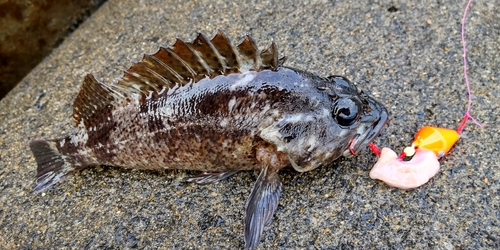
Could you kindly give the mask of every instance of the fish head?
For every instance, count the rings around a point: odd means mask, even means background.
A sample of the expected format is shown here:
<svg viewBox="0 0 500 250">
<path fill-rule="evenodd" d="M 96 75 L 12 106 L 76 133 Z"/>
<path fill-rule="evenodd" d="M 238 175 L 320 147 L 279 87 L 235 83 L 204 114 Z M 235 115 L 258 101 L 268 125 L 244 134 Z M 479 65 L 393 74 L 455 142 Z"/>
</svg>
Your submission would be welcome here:
<svg viewBox="0 0 500 250">
<path fill-rule="evenodd" d="M 332 76 L 325 78 L 315 76 L 310 78 L 311 86 L 310 91 L 302 93 L 301 99 L 289 104 L 288 112 L 284 112 L 280 119 L 273 124 L 262 130 L 261 137 L 265 140 L 274 144 L 278 151 L 284 152 L 288 157 L 292 166 L 299 172 L 307 171 L 332 162 L 341 156 L 350 157 L 355 156 L 376 137 L 388 119 L 388 113 L 385 107 L 373 98 L 358 90 L 355 85 L 345 78 L 340 76 Z"/>
<path fill-rule="evenodd" d="M 388 111 L 382 104 L 363 92 L 358 90 L 354 84 L 344 77 L 340 76 L 331 76 L 327 78 L 332 82 L 336 89 L 336 93 L 338 97 L 334 102 L 332 116 L 340 128 L 347 129 L 352 131 L 344 141 L 348 141 L 348 147 L 342 152 L 342 156 L 349 157 L 355 156 L 372 141 L 379 133 L 388 120 Z"/>
</svg>

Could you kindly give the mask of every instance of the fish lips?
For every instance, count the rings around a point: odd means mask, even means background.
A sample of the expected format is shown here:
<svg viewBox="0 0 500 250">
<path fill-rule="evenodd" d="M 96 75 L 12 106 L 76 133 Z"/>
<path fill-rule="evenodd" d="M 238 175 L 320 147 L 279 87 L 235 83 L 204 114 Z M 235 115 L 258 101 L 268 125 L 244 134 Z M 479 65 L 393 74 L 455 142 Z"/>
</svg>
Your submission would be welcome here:
<svg viewBox="0 0 500 250">
<path fill-rule="evenodd" d="M 364 125 L 359 126 L 357 133 L 351 140 L 348 148 L 343 153 L 343 157 L 349 157 L 356 156 L 360 150 L 367 146 L 379 134 L 383 127 L 387 122 L 389 114 L 386 108 L 381 104 L 374 99 L 368 96 L 367 100 L 369 104 L 369 111 L 365 114 L 363 114 L 359 122 L 363 124 L 369 124 L 368 126 Z"/>
</svg>

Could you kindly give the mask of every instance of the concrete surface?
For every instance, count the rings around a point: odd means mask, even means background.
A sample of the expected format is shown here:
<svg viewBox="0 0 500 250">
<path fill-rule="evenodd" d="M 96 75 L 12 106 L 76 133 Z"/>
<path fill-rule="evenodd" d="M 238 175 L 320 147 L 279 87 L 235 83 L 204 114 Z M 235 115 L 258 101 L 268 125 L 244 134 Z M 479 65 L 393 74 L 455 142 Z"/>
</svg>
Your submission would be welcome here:
<svg viewBox="0 0 500 250">
<path fill-rule="evenodd" d="M 52 49 L 62 42 L 67 35 L 73 30 L 85 19 L 102 4 L 103 0 L 59 0 L 43 1 L 21 0 L 2 0 L 0 3 L 0 76 L 0 99 L 6 95 L 25 76 L 50 53 Z"/>
<path fill-rule="evenodd" d="M 316 72 L 322 75 L 341 74 L 357 82 L 360 88 L 375 96 L 388 107 L 392 117 L 386 129 L 376 142 L 399 150 L 408 145 L 419 126 L 430 125 L 455 128 L 466 106 L 466 93 L 462 74 L 460 21 L 465 1 L 424 1 L 420 4 L 401 1 L 374 1 L 368 4 L 351 1 L 311 1 L 299 4 L 294 1 L 235 3 L 221 0 L 177 1 L 161 1 L 141 2 L 112 0 L 106 3 L 24 79 L 0 104 L 0 245 L 8 249 L 38 249 L 61 248 L 90 249 L 237 249 L 243 246 L 243 207 L 256 176 L 251 172 L 242 173 L 216 184 L 201 186 L 183 183 L 181 178 L 196 173 L 183 171 L 150 172 L 125 170 L 111 167 L 98 167 L 84 171 L 42 194 L 32 194 L 36 165 L 27 145 L 35 137 L 53 138 L 69 132 L 72 126 L 71 107 L 86 72 L 95 72 L 98 79 L 108 82 L 120 76 L 120 72 L 142 57 L 142 53 L 154 53 L 159 46 L 172 44 L 176 36 L 192 40 L 199 31 L 212 35 L 221 27 L 234 40 L 240 40 L 245 33 L 252 34 L 262 47 L 274 39 L 288 58 L 287 65 Z M 357 158 L 337 160 L 334 165 L 300 174 L 288 169 L 280 173 L 284 184 L 279 207 L 272 222 L 266 229 L 260 245 L 261 249 L 413 249 L 498 249 L 500 245 L 500 226 L 499 116 L 500 10 L 495 1 L 473 2 L 467 25 L 470 74 L 474 96 L 473 115 L 487 125 L 483 129 L 470 124 L 454 149 L 442 162 L 442 169 L 426 186 L 408 191 L 396 190 L 368 177 L 369 170 L 377 158 L 367 151 Z"/>
</svg>

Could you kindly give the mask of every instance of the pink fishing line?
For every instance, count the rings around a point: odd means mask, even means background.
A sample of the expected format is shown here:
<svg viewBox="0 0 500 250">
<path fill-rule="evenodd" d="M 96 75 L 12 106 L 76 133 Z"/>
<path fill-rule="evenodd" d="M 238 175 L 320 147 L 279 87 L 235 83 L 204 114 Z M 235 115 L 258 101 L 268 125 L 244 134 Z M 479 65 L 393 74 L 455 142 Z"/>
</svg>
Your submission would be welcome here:
<svg viewBox="0 0 500 250">
<path fill-rule="evenodd" d="M 469 118 L 477 125 L 483 128 L 484 124 L 479 123 L 475 118 L 470 115 L 470 111 L 472 103 L 472 92 L 470 88 L 470 85 L 467 72 L 466 44 L 465 37 L 465 26 L 466 16 L 472 0 L 469 0 L 464 11 L 463 17 L 462 18 L 461 35 L 463 50 L 463 61 L 464 67 L 463 65 L 464 76 L 467 88 L 468 98 L 468 104 L 466 112 L 465 111 L 464 116 L 457 129 L 457 132 L 460 134 L 463 130 Z"/>
</svg>

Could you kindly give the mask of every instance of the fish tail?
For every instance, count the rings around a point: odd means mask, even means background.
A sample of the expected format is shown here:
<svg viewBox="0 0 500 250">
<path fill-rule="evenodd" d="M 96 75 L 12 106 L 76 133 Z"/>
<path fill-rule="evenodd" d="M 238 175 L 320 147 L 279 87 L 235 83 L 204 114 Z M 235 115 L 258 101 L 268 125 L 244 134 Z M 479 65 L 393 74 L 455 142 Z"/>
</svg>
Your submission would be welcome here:
<svg viewBox="0 0 500 250">
<path fill-rule="evenodd" d="M 57 183 L 64 180 L 82 168 L 73 166 L 68 160 L 69 157 L 62 153 L 59 147 L 57 146 L 58 140 L 32 140 L 29 145 L 37 163 L 36 183 L 33 189 L 33 192 L 38 193 L 47 189 Z"/>
</svg>

